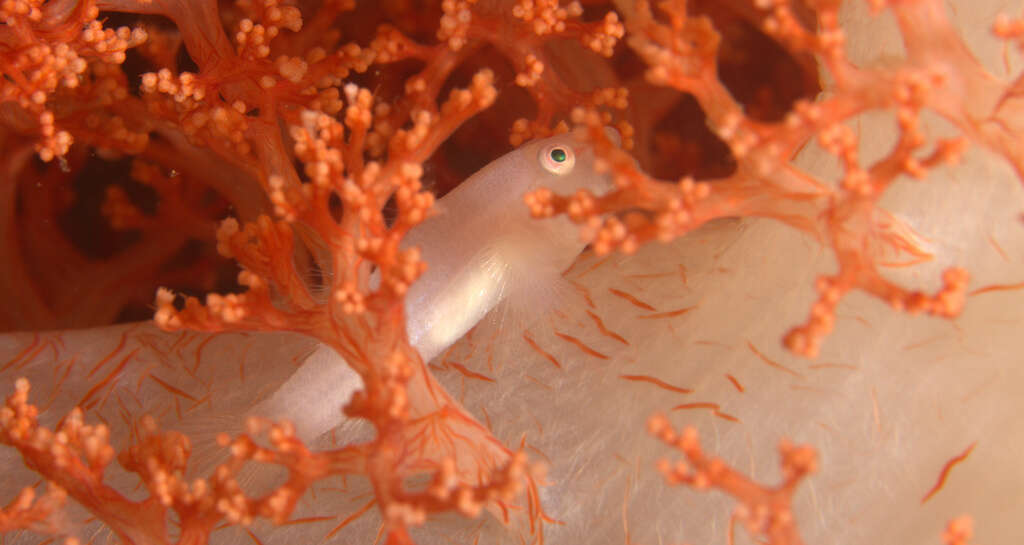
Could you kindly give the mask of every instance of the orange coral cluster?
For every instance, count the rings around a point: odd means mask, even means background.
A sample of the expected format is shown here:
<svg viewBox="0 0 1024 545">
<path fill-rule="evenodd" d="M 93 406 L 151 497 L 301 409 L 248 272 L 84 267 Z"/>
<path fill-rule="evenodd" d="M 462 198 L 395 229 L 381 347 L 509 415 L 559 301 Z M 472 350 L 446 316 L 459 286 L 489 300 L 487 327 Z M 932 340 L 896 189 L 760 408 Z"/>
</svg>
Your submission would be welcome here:
<svg viewBox="0 0 1024 545">
<path fill-rule="evenodd" d="M 663 442 L 683 453 L 688 461 L 672 463 L 663 459 L 659 464 L 659 468 L 670 485 L 685 484 L 699 490 L 717 488 L 734 497 L 740 502 L 731 518 L 744 524 L 751 536 L 763 539 L 770 544 L 782 544 L 797 545 L 805 543 L 799 534 L 796 521 L 791 509 L 791 498 L 800 481 L 817 470 L 817 455 L 812 447 L 806 446 L 795 447 L 785 440 L 779 446 L 784 482 L 775 488 L 764 487 L 753 482 L 718 459 L 708 457 L 702 450 L 696 429 L 689 427 L 677 433 L 664 415 L 654 415 L 648 422 L 648 431 Z"/>
<path fill-rule="evenodd" d="M 86 425 L 82 411 L 71 413 L 55 432 L 39 426 L 22 381 L 2 412 L 1 438 L 59 490 L 34 502 L 27 491 L 2 512 L 0 527 L 43 529 L 66 495 L 83 505 L 127 543 L 165 543 L 167 509 L 177 513 L 182 538 L 203 542 L 218 523 L 249 524 L 255 516 L 283 523 L 311 482 L 335 474 L 368 475 L 391 543 L 408 543 L 408 528 L 443 510 L 475 517 L 484 506 L 526 513 L 534 539 L 541 540 L 544 517 L 536 487 L 541 475 L 520 452 L 502 446 L 439 386 L 405 337 L 402 297 L 425 268 L 417 250 L 399 248 L 403 235 L 430 215 L 436 193 L 425 188 L 428 167 L 438 186 L 458 180 L 511 145 L 574 127 L 600 155 L 599 168 L 612 173 L 617 188 L 606 195 L 560 195 L 543 188 L 525 197 L 535 217 L 569 216 L 599 254 L 675 239 L 718 217 L 770 216 L 816 236 L 835 251 L 839 271 L 817 280 L 818 298 L 807 321 L 784 338 L 790 350 L 812 358 L 833 327 L 836 306 L 845 295 L 858 289 L 904 311 L 954 317 L 962 307 L 969 275 L 961 268 L 948 268 L 934 296 L 906 289 L 880 275 L 876 257 L 886 250 L 920 252 L 912 240 L 878 218 L 878 201 L 897 176 L 926 177 L 931 168 L 956 161 L 969 140 L 1015 159 L 1013 126 L 982 127 L 956 83 L 979 78 L 984 71 L 967 56 L 956 57 L 953 73 L 938 71 L 928 60 L 939 54 L 922 30 L 956 40 L 933 0 L 874 2 L 895 15 L 904 32 L 912 62 L 895 68 L 859 68 L 845 58 L 837 1 L 618 2 L 618 11 L 603 2 L 445 0 L 426 10 L 410 10 L 411 2 L 240 0 L 232 3 L 165 0 L 18 0 L 0 4 L 0 118 L 10 155 L 4 162 L 4 200 L 49 218 L 71 215 L 80 190 L 63 182 L 91 161 L 124 161 L 125 184 L 101 186 L 97 207 L 106 232 L 133 232 L 150 250 L 122 253 L 94 270 L 130 270 L 129 278 L 212 293 L 228 259 L 240 266 L 233 292 L 198 299 L 160 288 L 154 321 L 162 328 L 210 331 L 297 331 L 314 337 L 342 355 L 366 385 L 345 411 L 374 425 L 374 440 L 337 451 L 311 452 L 291 435 L 289 424 L 253 425 L 252 435 L 266 432 L 272 448 L 260 447 L 247 435 L 221 440 L 232 456 L 208 478 L 186 483 L 180 478 L 189 457 L 189 438 L 144 420 L 135 443 L 116 458 L 149 489 L 149 499 L 131 502 L 104 484 L 104 470 L 115 458 L 104 424 Z M 653 419 L 651 432 L 684 452 L 693 468 L 663 467 L 670 481 L 723 488 L 741 502 L 736 518 L 771 543 L 801 543 L 787 501 L 798 481 L 816 466 L 807 448 L 783 447 L 784 485 L 765 490 L 703 455 L 691 431 L 678 436 L 663 419 Z M 32 271 L 83 253 L 68 241 L 52 254 L 26 248 L 68 237 L 63 232 L 39 232 L 11 203 L 5 215 L 4 257 L 14 264 L 4 283 L 12 289 L 6 323 L 44 327 L 82 325 L 57 318 L 72 311 L 114 321 L 131 297 L 70 304 L 71 294 L 46 300 L 41 294 L 64 280 L 58 275 L 33 280 Z M 718 24 L 745 26 L 778 48 L 777 61 L 804 79 L 743 101 L 740 86 L 726 84 L 727 52 Z M 720 149 L 698 163 L 662 175 L 657 157 L 684 143 L 658 132 L 666 109 L 653 106 L 666 91 L 692 97 L 712 132 L 685 145 Z M 867 110 L 892 110 L 899 121 L 900 141 L 886 157 L 862 166 L 853 132 L 843 123 Z M 247 498 L 233 479 L 248 461 L 285 466 L 290 479 L 265 497 Z M 815 179 L 789 162 L 813 138 L 844 167 L 835 181 Z M 963 133 L 927 150 L 918 117 L 925 107 L 940 112 Z M 473 453 L 422 439 L 428 426 L 482 447 Z M 835 81 L 828 97 L 812 102 L 819 66 Z M 176 268 L 181 252 L 198 239 L 203 257 Z M 1006 19 L 996 24 L 997 34 L 1018 40 L 1021 24 Z M 425 491 L 409 490 L 406 478 L 427 471 L 433 476 Z M 19 197 L 19 189 L 46 179 L 44 197 Z M 616 125 L 627 151 L 618 148 L 602 128 Z M 32 150 L 43 164 L 13 142 L 30 137 Z M 1004 91 L 993 84 L 978 91 L 987 99 Z M 186 285 L 198 270 L 205 282 Z M 111 20 L 136 25 L 109 28 Z M 446 150 L 462 145 L 454 160 Z"/>
<path fill-rule="evenodd" d="M 588 130 L 615 177 L 618 189 L 598 199 L 586 192 L 560 199 L 543 189 L 529 197 L 535 217 L 547 217 L 564 212 L 584 228 L 599 254 L 617 249 L 630 254 L 651 240 L 670 241 L 719 216 L 764 216 L 779 219 L 828 241 L 838 257 L 840 272 L 819 280 L 820 297 L 805 325 L 793 329 L 784 340 L 789 350 L 814 358 L 824 338 L 831 332 L 836 304 L 846 294 L 858 288 L 908 312 L 956 316 L 962 307 L 969 274 L 956 267 L 945 272 L 943 288 L 931 296 L 906 290 L 884 279 L 878 272 L 874 256 L 863 249 L 887 244 L 907 252 L 922 251 L 905 238 L 894 234 L 888 241 L 878 234 L 883 229 L 875 218 L 878 201 L 898 175 L 922 178 L 937 165 L 957 162 L 967 142 L 962 138 L 940 141 L 929 154 L 915 157 L 926 141 L 918 126 L 920 113 L 949 76 L 928 73 L 929 67 L 883 70 L 858 68 L 845 59 L 837 19 L 838 2 L 816 6 L 819 29 L 815 34 L 796 18 L 788 1 L 772 2 L 762 27 L 795 54 L 814 54 L 837 81 L 828 99 L 813 104 L 799 100 L 782 121 L 766 123 L 748 116 L 718 76 L 719 41 L 710 19 L 691 15 L 685 2 L 664 2 L 660 6 L 670 23 L 659 23 L 647 2 L 638 2 L 629 21 L 631 47 L 647 62 L 647 81 L 692 94 L 707 116 L 708 124 L 727 145 L 738 164 L 734 174 L 709 186 L 684 177 L 672 187 L 635 168 L 632 156 L 614 149 L 598 129 L 609 120 L 594 110 L 576 109 L 571 119 Z M 840 123 L 862 112 L 879 108 L 894 109 L 899 120 L 900 141 L 888 156 L 865 168 L 860 164 L 854 131 Z M 843 161 L 845 172 L 837 186 L 805 176 L 788 162 L 815 135 L 823 148 Z M 972 122 L 966 112 L 951 112 L 961 117 L 952 120 L 969 128 Z M 900 4 L 891 8 L 909 19 L 911 8 Z M 972 71 L 958 76 L 976 77 Z"/>
</svg>

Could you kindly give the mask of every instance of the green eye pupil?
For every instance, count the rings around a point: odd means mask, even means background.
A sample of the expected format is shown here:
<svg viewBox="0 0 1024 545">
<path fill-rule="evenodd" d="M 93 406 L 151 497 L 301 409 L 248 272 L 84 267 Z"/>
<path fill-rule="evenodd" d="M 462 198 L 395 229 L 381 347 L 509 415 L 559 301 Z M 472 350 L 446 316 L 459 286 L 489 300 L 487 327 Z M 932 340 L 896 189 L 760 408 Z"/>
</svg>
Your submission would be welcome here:
<svg viewBox="0 0 1024 545">
<path fill-rule="evenodd" d="M 558 163 L 562 163 L 567 159 L 567 155 L 566 151 L 560 148 L 556 148 L 550 151 L 550 158 L 554 161 Z"/>
</svg>

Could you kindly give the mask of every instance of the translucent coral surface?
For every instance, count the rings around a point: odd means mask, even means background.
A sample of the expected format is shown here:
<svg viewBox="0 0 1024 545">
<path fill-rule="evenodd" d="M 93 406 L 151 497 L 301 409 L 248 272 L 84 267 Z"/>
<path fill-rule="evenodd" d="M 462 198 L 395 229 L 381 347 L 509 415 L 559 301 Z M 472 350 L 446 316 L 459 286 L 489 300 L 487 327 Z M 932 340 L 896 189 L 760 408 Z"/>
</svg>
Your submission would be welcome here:
<svg viewBox="0 0 1024 545">
<path fill-rule="evenodd" d="M 1024 509 L 1021 342 L 1024 301 L 1024 244 L 1020 97 L 1021 7 L 1008 2 L 874 1 L 351 1 L 16 0 L 0 3 L 0 297 L 0 389 L 7 398 L 0 412 L 0 526 L 5 542 L 126 543 L 773 543 L 1014 543 Z M 465 228 L 500 237 L 506 213 L 578 227 L 585 252 L 560 275 L 506 261 L 496 269 L 532 279 L 448 349 L 426 362 L 405 330 L 432 320 L 461 325 L 468 313 L 444 294 L 459 278 L 430 278 L 430 320 L 405 299 L 438 252 L 416 227 L 433 216 L 466 217 Z M 554 176 L 505 204 L 451 210 L 442 196 L 523 142 L 569 131 L 568 147 L 611 184 L 557 185 L 567 149 L 531 151 Z M 522 254 L 547 242 L 540 228 L 505 235 Z M 259 412 L 283 391 L 290 401 L 288 413 Z M 317 369 L 340 369 L 346 387 L 336 388 Z"/>
</svg>

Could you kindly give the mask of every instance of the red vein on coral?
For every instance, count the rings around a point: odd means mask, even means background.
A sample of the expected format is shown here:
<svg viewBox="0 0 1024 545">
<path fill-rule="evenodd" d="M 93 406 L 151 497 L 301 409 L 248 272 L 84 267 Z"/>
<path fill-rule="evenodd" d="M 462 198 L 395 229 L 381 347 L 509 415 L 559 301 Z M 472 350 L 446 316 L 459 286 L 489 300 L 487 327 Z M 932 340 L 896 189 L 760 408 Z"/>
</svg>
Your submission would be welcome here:
<svg viewBox="0 0 1024 545">
<path fill-rule="evenodd" d="M 579 348 L 580 350 L 589 355 L 604 360 L 610 359 L 608 358 L 610 357 L 588 346 L 576 337 L 556 331 L 555 330 L 554 334 L 565 341 Z"/>
<path fill-rule="evenodd" d="M 968 446 L 964 451 L 947 461 L 942 468 L 936 482 L 930 490 L 922 497 L 921 504 L 924 504 L 940 491 L 946 482 L 952 469 L 957 465 L 966 460 L 977 444 L 977 440 Z"/>
<path fill-rule="evenodd" d="M 646 375 L 620 375 L 619 378 L 630 381 L 647 382 L 667 390 L 682 394 L 689 394 L 693 392 L 692 389 L 675 386 L 665 382 L 660 379 Z"/>
<path fill-rule="evenodd" d="M 608 291 L 612 294 L 625 300 L 641 309 L 654 312 L 658 309 L 641 300 L 625 291 L 614 288 L 608 288 Z"/>
</svg>

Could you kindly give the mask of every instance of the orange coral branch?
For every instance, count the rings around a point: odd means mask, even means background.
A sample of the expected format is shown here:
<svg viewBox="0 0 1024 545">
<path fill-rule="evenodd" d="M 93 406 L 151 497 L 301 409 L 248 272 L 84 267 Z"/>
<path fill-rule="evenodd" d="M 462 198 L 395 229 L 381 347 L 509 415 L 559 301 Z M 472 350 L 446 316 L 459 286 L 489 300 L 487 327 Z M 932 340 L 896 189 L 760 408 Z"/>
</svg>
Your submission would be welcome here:
<svg viewBox="0 0 1024 545">
<path fill-rule="evenodd" d="M 682 452 L 687 461 L 679 461 L 674 464 L 666 460 L 659 461 L 658 466 L 669 485 L 685 484 L 699 490 L 717 488 L 732 496 L 741 504 L 735 512 L 736 519 L 743 523 L 753 539 L 763 539 L 771 545 L 799 545 L 803 542 L 797 529 L 791 508 L 792 496 L 799 481 L 817 470 L 817 454 L 810 446 L 795 447 L 785 440 L 780 443 L 779 449 L 784 480 L 778 487 L 766 487 L 753 482 L 718 459 L 709 457 L 702 451 L 696 430 L 690 426 L 678 434 L 663 415 L 655 415 L 648 420 L 648 431 L 666 444 Z"/>
</svg>

